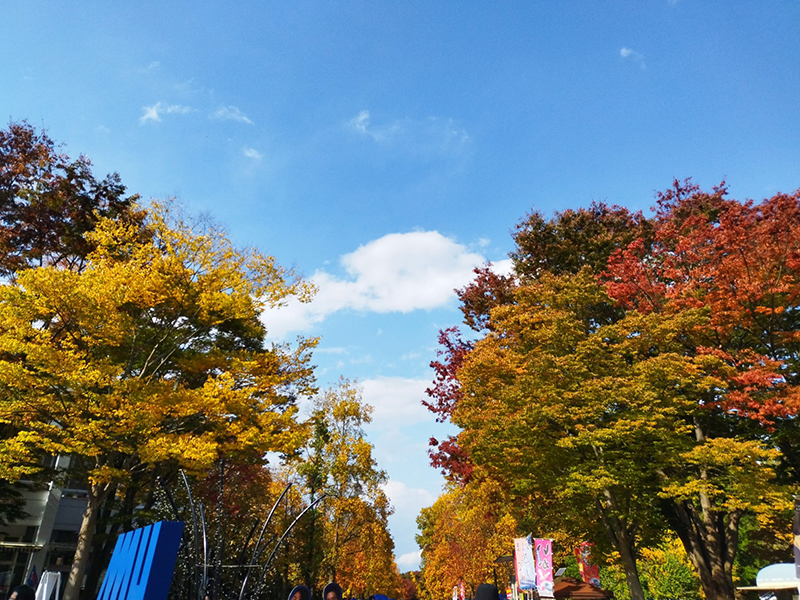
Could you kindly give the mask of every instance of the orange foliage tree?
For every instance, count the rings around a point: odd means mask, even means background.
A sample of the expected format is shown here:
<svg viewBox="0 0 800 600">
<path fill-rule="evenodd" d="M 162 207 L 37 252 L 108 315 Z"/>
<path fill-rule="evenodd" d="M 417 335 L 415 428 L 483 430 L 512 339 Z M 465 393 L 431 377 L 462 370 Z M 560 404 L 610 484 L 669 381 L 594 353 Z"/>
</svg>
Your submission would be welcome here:
<svg viewBox="0 0 800 600">
<path fill-rule="evenodd" d="M 422 550 L 423 596 L 425 600 L 450 597 L 454 586 L 463 581 L 470 597 L 480 583 L 493 582 L 496 575 L 501 583 L 509 580 L 508 566 L 495 564 L 497 558 L 511 553 L 517 526 L 516 520 L 504 506 L 502 490 L 496 481 L 485 480 L 480 483 L 474 481 L 464 487 L 453 485 L 429 508 L 423 509 L 417 521 L 420 532 L 416 539 Z"/>
<path fill-rule="evenodd" d="M 321 589 L 329 581 L 338 581 L 346 595 L 365 598 L 377 593 L 398 596 L 401 588 L 400 576 L 394 561 L 394 543 L 388 531 L 388 518 L 393 510 L 383 488 L 387 478 L 374 460 L 372 444 L 367 440 L 363 427 L 371 421 L 372 407 L 362 401 L 361 388 L 355 383 L 342 378 L 338 384 L 315 397 L 312 420 L 314 432 L 307 444 L 306 455 L 294 465 L 303 480 L 310 499 L 325 495 L 325 499 L 310 516 L 305 543 L 303 576 L 308 585 Z"/>
</svg>

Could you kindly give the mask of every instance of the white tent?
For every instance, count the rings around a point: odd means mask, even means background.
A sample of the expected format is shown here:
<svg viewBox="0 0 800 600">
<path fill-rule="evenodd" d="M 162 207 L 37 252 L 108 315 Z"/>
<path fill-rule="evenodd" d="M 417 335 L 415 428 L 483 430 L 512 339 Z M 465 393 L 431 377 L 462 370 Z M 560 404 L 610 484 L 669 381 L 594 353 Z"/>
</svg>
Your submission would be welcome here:
<svg viewBox="0 0 800 600">
<path fill-rule="evenodd" d="M 800 580 L 796 575 L 796 567 L 794 563 L 779 563 L 766 566 L 759 571 L 756 576 L 756 586 L 751 586 L 739 587 L 738 590 L 749 591 L 757 591 L 762 592 L 784 590 L 796 590 L 800 589 Z"/>
</svg>

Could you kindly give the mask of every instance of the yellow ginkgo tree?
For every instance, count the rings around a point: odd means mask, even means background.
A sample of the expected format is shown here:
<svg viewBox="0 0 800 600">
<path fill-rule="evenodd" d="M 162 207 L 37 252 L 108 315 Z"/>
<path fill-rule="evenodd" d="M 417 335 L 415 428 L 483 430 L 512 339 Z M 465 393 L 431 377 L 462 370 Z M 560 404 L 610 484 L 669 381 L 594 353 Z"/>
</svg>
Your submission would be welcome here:
<svg viewBox="0 0 800 600">
<path fill-rule="evenodd" d="M 14 481 L 37 472 L 42 454 L 72 456 L 70 477 L 84 481 L 89 495 L 64 600 L 77 600 L 100 504 L 125 486 L 135 471 L 163 463 L 203 472 L 220 457 L 262 456 L 269 451 L 289 452 L 302 444 L 304 436 L 295 419 L 295 397 L 313 392 L 312 368 L 309 362 L 314 340 L 301 340 L 296 347 L 265 345 L 266 328 L 259 318 L 264 307 L 278 305 L 291 295 L 307 300 L 313 290 L 291 272 L 281 268 L 273 258 L 251 249 L 238 250 L 218 227 L 201 219 L 190 223 L 172 204 L 155 204 L 142 225 L 102 219 L 88 236 L 95 249 L 80 272 L 58 267 L 43 267 L 21 271 L 14 281 L 0 286 L 0 421 L 17 433 L 0 441 L 0 477 Z"/>
</svg>

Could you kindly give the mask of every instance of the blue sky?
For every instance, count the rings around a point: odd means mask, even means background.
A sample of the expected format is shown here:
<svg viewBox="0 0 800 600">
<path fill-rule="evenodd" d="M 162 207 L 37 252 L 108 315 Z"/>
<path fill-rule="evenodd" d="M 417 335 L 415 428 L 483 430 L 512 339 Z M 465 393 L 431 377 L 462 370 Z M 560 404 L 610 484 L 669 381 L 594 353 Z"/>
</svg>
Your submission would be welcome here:
<svg viewBox="0 0 800 600">
<path fill-rule="evenodd" d="M 6 2 L 0 22 L 0 116 L 43 127 L 74 156 L 84 152 L 100 174 L 117 170 L 130 190 L 146 198 L 176 196 L 191 210 L 211 213 L 240 245 L 254 245 L 316 281 L 321 291 L 312 306 L 264 315 L 275 339 L 290 340 L 298 334 L 323 336 L 316 358 L 321 386 L 333 384 L 341 375 L 362 382 L 365 400 L 375 406 L 375 421 L 368 430 L 397 512 L 390 522 L 401 571 L 418 565 L 414 517 L 437 496 L 441 480 L 427 463 L 426 439 L 445 432 L 418 404 L 431 377 L 437 330 L 461 321 L 451 289 L 465 285 L 474 266 L 490 259 L 502 268 L 512 245 L 510 230 L 532 208 L 548 214 L 600 200 L 646 211 L 674 178 L 690 177 L 705 188 L 727 179 L 733 197 L 758 199 L 800 186 L 800 4 L 793 0 L 759 2 L 678 0 L 494 2 L 416 1 L 134 2 Z"/>
</svg>

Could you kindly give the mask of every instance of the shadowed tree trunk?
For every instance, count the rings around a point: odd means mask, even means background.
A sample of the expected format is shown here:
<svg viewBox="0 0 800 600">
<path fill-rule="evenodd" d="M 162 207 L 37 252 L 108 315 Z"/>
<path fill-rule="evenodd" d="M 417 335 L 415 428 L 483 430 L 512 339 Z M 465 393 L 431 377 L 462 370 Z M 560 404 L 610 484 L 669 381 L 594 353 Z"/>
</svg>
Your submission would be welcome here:
<svg viewBox="0 0 800 600">
<path fill-rule="evenodd" d="M 615 549 L 619 552 L 632 600 L 646 600 L 639 576 L 636 555 L 636 525 L 625 524 L 616 514 L 614 496 L 610 490 L 606 490 L 603 499 L 596 499 L 596 506 L 604 526 Z"/>
<path fill-rule="evenodd" d="M 80 527 L 76 550 L 63 596 L 64 600 L 79 600 L 83 580 L 87 565 L 98 516 L 101 506 L 113 488 L 110 484 L 89 485 L 89 496 Z"/>
<path fill-rule="evenodd" d="M 734 600 L 735 588 L 733 581 L 733 569 L 738 541 L 738 527 L 743 511 L 719 512 L 710 510 L 710 504 L 705 496 L 701 494 L 701 507 L 700 512 L 691 502 L 675 503 L 672 508 L 675 514 L 675 529 L 698 574 L 706 598 L 712 598 L 720 600 Z"/>
</svg>

